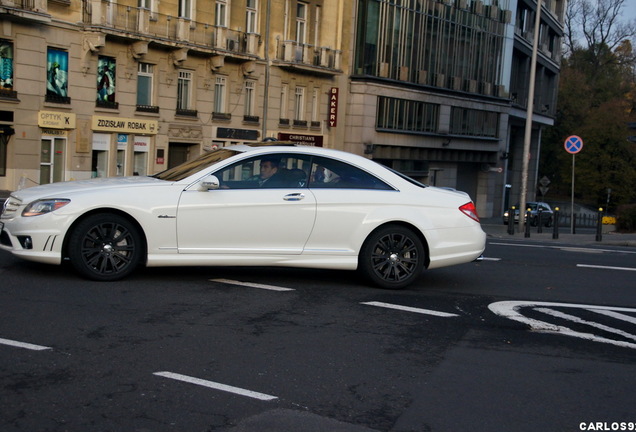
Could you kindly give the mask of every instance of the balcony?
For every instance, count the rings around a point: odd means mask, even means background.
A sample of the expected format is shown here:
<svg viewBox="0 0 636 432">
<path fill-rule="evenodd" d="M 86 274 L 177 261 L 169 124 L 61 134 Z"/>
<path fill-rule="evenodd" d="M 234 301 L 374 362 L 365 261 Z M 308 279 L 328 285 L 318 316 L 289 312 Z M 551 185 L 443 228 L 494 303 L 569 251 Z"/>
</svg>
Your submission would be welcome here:
<svg viewBox="0 0 636 432">
<path fill-rule="evenodd" d="M 205 53 L 213 53 L 241 57 L 250 60 L 257 55 L 259 35 L 252 34 L 199 22 L 185 18 L 162 14 L 143 8 L 124 5 L 96 0 L 89 0 L 84 3 L 83 19 L 85 26 L 92 30 L 99 30 L 104 33 L 137 41 L 142 40 L 174 48 L 186 48 Z"/>
<path fill-rule="evenodd" d="M 9 17 L 25 19 L 30 21 L 47 22 L 51 22 L 51 18 L 47 8 L 47 0 L 0 0 L 0 15 L 3 19 L 7 19 Z"/>
<path fill-rule="evenodd" d="M 295 41 L 279 41 L 277 49 L 277 58 L 279 66 L 314 73 L 329 75 L 333 76 L 340 72 L 341 51 L 332 49 L 327 47 L 320 47 L 308 44 L 302 44 Z"/>
</svg>

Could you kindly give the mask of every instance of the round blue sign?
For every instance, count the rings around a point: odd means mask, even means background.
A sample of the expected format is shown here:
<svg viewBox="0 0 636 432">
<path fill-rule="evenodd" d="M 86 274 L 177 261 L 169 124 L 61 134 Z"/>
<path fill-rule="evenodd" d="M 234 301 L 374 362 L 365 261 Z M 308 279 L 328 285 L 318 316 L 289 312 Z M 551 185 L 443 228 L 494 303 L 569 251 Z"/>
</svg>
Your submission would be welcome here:
<svg viewBox="0 0 636 432">
<path fill-rule="evenodd" d="M 579 137 L 580 136 L 572 135 L 565 140 L 564 147 L 567 152 L 571 154 L 575 154 L 581 151 L 581 150 L 583 146 L 583 140 Z"/>
</svg>

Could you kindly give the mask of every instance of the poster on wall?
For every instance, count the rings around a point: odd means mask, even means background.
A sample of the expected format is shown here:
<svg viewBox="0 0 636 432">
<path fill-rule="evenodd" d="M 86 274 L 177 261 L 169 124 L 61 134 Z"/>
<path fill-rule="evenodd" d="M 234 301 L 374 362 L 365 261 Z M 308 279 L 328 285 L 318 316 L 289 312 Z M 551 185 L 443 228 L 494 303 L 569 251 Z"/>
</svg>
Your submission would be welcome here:
<svg viewBox="0 0 636 432">
<path fill-rule="evenodd" d="M 13 44 L 7 41 L 0 40 L 0 90 L 13 90 Z"/>
<path fill-rule="evenodd" d="M 49 48 L 47 52 L 47 95 L 50 96 L 64 98 L 68 97 L 68 53 L 65 51 Z"/>
<path fill-rule="evenodd" d="M 97 101 L 102 102 L 115 102 L 115 90 L 116 62 L 114 58 L 110 57 L 101 56 L 98 58 L 97 77 Z"/>
</svg>

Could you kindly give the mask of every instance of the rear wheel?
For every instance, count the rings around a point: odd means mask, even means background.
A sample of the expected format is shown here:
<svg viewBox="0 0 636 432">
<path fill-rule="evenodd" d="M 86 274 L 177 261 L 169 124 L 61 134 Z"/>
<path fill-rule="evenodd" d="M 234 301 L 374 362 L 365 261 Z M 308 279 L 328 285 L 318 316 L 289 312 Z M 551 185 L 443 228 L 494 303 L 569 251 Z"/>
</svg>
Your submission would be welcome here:
<svg viewBox="0 0 636 432">
<path fill-rule="evenodd" d="M 80 274 L 92 280 L 105 281 L 111 281 L 121 279 L 128 275 L 139 265 L 142 256 L 143 246 L 140 233 L 136 226 L 124 217 L 114 214 L 94 214 L 80 222 L 74 229 L 69 240 L 69 257 L 72 265 Z"/>
<path fill-rule="evenodd" d="M 420 276 L 423 269 L 425 258 L 425 251 L 420 239 L 411 229 L 394 225 L 381 228 L 370 235 L 364 243 L 359 255 L 359 267 L 369 280 L 380 287 L 388 289 L 401 289 L 412 283 Z"/>
</svg>

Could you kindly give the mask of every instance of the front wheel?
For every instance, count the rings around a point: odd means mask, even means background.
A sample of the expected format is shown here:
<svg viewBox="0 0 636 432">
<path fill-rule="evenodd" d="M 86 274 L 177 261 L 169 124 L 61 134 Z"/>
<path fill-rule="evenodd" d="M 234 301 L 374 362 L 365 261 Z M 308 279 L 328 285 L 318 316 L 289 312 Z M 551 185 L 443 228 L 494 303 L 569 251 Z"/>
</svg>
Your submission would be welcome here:
<svg viewBox="0 0 636 432">
<path fill-rule="evenodd" d="M 131 273 L 140 263 L 142 256 L 143 246 L 140 233 L 136 226 L 124 217 L 114 214 L 95 214 L 84 219 L 73 229 L 69 242 L 69 256 L 71 263 L 78 273 L 90 279 L 100 281 L 113 281 L 123 278 Z"/>
<path fill-rule="evenodd" d="M 364 243 L 359 256 L 359 268 L 371 282 L 383 288 L 390 289 L 401 289 L 410 284 L 422 274 L 425 258 L 425 251 L 421 240 L 412 230 L 399 226 L 387 226 L 372 233 Z"/>
</svg>

